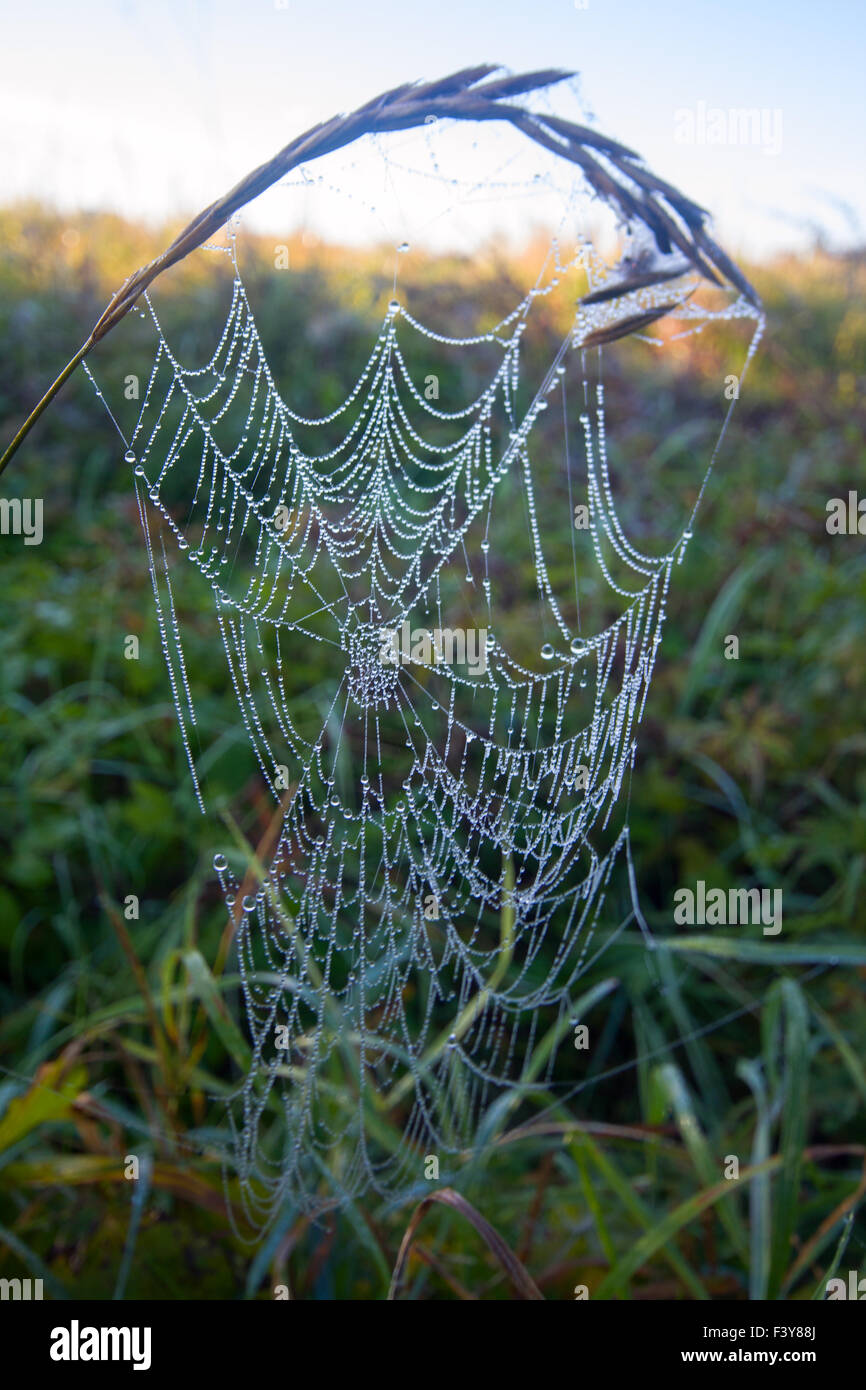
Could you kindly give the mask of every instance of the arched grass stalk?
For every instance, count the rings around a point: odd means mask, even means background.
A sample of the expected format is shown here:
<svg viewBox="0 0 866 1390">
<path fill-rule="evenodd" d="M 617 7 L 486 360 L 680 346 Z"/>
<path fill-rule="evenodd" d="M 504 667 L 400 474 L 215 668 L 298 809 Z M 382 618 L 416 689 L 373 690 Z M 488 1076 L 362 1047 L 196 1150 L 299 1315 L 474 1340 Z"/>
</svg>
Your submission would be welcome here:
<svg viewBox="0 0 866 1390">
<path fill-rule="evenodd" d="M 587 127 L 511 104 L 508 99 L 535 92 L 575 75 L 555 68 L 522 75 L 493 77 L 498 66 L 486 64 L 462 70 L 431 84 L 404 84 L 377 97 L 347 116 L 339 115 L 317 125 L 288 144 L 269 161 L 250 172 L 228 192 L 197 215 L 162 253 L 128 277 L 108 304 L 86 340 L 41 398 L 0 458 L 0 475 L 70 376 L 97 343 L 117 325 L 158 277 L 196 250 L 224 226 L 230 217 L 292 170 L 354 142 L 364 135 L 409 130 L 431 120 L 508 121 L 544 148 L 579 166 L 591 188 L 618 209 L 626 220 L 635 219 L 647 227 L 664 253 L 676 247 L 702 276 L 719 285 L 720 274 L 757 306 L 758 296 L 744 276 L 708 234 L 706 211 L 646 169 L 635 152 Z M 641 324 L 625 322 L 618 337 L 636 330 Z"/>
</svg>

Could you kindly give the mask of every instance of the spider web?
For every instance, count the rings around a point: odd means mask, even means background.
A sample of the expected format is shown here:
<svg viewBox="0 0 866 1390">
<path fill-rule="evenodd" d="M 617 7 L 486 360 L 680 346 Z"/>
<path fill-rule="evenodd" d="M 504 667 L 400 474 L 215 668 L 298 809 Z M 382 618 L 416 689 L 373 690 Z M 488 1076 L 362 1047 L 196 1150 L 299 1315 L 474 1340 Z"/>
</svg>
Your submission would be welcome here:
<svg viewBox="0 0 866 1390">
<path fill-rule="evenodd" d="M 437 131 L 422 132 L 425 176 L 465 211 L 505 188 L 525 221 L 524 199 L 557 193 L 560 221 L 530 285 L 494 323 L 482 313 L 462 336 L 417 318 L 397 289 L 399 264 L 411 243 L 395 237 L 394 290 L 362 368 L 342 402 L 322 415 L 300 412 L 276 384 L 240 270 L 235 227 L 210 252 L 230 259 L 231 301 L 216 348 L 203 367 L 183 367 L 146 296 L 157 351 L 126 456 L 133 475 L 163 651 L 195 797 L 207 809 L 196 739 L 196 700 L 184 651 L 178 592 L 186 583 L 211 586 L 215 626 L 239 715 L 279 825 L 273 849 L 250 883 L 249 863 L 228 852 L 213 858 L 235 936 L 252 1060 L 231 1109 L 236 1164 L 250 1219 L 263 1226 L 286 1195 L 305 1203 L 329 1154 L 352 1154 L 335 1179 L 344 1191 L 393 1191 L 421 1179 L 426 1155 L 459 1155 L 472 1147 L 480 1116 L 503 1090 L 526 1081 L 526 1060 L 541 1041 L 546 1064 L 529 1084 L 548 1085 L 584 973 L 631 919 L 647 931 L 637 902 L 625 797 L 663 629 L 668 588 L 687 547 L 715 450 L 682 528 L 662 554 L 652 555 L 629 538 L 614 501 L 601 348 L 588 347 L 625 319 L 674 307 L 679 337 L 731 318 L 753 320 L 752 356 L 762 316 L 742 298 L 711 308 L 697 302 L 695 273 L 617 294 L 617 275 L 643 247 L 640 228 L 630 228 L 618 266 L 610 267 L 576 225 L 587 215 L 582 185 L 534 150 L 532 175 L 517 170 L 510 150 L 473 180 L 444 180 Z M 561 415 L 570 509 L 586 508 L 581 540 L 596 572 L 581 604 L 575 548 L 573 596 L 546 552 L 545 496 L 537 475 L 548 459 L 553 412 Z M 526 557 L 537 589 L 538 633 L 515 632 L 508 620 L 514 510 L 525 518 Z M 537 316 L 563 292 L 571 305 L 564 332 L 530 381 L 524 359 L 539 360 Z M 605 906 L 615 869 L 626 874 L 631 911 L 617 924 Z M 405 141 L 394 151 L 372 141 L 390 186 L 405 171 Z M 449 409 L 437 388 L 445 378 L 476 383 L 470 399 Z M 381 1140 L 381 1116 L 401 1114 L 403 1139 L 396 1148 Z M 319 672 L 307 699 L 297 698 L 297 666 Z M 582 304 L 571 291 L 588 283 L 601 296 Z M 305 171 L 287 190 L 306 193 L 313 181 Z M 605 618 L 589 630 L 587 597 Z M 424 226 L 435 229 L 439 215 L 424 206 Z"/>
</svg>

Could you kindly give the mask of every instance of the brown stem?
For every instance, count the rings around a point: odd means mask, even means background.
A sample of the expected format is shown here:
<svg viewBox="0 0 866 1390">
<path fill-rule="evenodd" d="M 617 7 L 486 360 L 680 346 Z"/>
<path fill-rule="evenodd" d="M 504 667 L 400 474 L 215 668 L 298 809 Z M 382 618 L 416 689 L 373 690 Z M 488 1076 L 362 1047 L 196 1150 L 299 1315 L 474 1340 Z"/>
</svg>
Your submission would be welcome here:
<svg viewBox="0 0 866 1390">
<path fill-rule="evenodd" d="M 418 1227 L 425 1213 L 433 1203 L 441 1203 L 459 1212 L 470 1222 L 485 1241 L 500 1266 L 510 1279 L 520 1299 L 532 1301 L 544 1301 L 544 1297 L 521 1262 L 498 1233 L 468 1200 L 454 1190 L 446 1187 L 432 1193 L 417 1205 L 404 1234 L 395 1264 L 387 1297 L 388 1301 L 396 1300 L 405 1269 Z"/>
<path fill-rule="evenodd" d="M 36 422 L 57 394 L 65 382 L 89 351 L 94 342 L 92 334 L 59 375 L 20 428 L 0 459 L 0 475 Z"/>
</svg>

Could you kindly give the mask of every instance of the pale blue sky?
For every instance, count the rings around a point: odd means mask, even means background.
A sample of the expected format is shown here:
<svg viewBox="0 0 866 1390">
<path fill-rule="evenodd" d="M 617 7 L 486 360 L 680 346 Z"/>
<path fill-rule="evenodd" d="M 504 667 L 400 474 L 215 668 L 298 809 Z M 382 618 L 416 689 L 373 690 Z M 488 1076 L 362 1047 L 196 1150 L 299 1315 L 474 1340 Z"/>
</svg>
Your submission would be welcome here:
<svg viewBox="0 0 866 1390">
<path fill-rule="evenodd" d="M 866 66 L 866 5 L 856 0 L 817 5 L 798 0 L 588 0 L 501 0 L 379 0 L 365 4 L 326 0 L 85 0 L 77 6 L 50 0 L 29 7 L 3 0 L 4 47 L 0 91 L 0 196 L 5 201 L 24 195 L 38 195 L 65 206 L 108 207 L 153 218 L 198 210 L 313 121 L 350 108 L 390 85 L 413 78 L 432 78 L 476 61 L 496 61 L 516 70 L 557 64 L 581 71 L 583 96 L 601 128 L 637 149 L 654 169 L 713 210 L 720 234 L 734 252 L 766 253 L 803 243 L 805 222 L 818 222 L 838 241 L 851 240 L 843 199 L 866 226 L 864 70 Z M 719 144 L 681 142 L 684 110 L 699 124 L 711 108 L 758 108 L 764 113 L 765 135 L 748 145 L 732 134 Z"/>
</svg>

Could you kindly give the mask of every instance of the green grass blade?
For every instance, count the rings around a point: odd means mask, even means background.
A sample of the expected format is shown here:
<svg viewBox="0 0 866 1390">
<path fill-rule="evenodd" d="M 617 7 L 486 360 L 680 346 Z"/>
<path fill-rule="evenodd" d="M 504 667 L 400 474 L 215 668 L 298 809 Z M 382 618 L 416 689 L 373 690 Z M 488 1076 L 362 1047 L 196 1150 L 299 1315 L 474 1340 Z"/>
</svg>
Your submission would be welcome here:
<svg viewBox="0 0 866 1390">
<path fill-rule="evenodd" d="M 829 1280 L 835 1277 L 848 1244 L 853 1227 L 854 1212 L 851 1212 L 845 1219 L 839 1241 L 830 1266 L 823 1278 L 817 1285 L 811 1297 L 811 1301 L 821 1300 L 825 1294 Z"/>
<path fill-rule="evenodd" d="M 706 1209 L 730 1194 L 736 1185 L 732 1182 L 725 1180 L 693 1196 L 670 1212 L 640 1238 L 605 1279 L 595 1293 L 596 1299 L 610 1298 L 644 1265 L 674 1240 L 680 1231 L 691 1223 Z M 752 1182 L 773 1172 L 782 1161 L 776 1155 L 761 1164 L 741 1171 L 740 1182 Z"/>
<path fill-rule="evenodd" d="M 194 994 L 203 1006 L 216 1035 L 228 1053 L 246 1073 L 250 1069 L 251 1059 L 249 1048 L 227 1009 L 216 982 L 204 958 L 198 950 L 184 952 L 183 958 Z"/>
<path fill-rule="evenodd" d="M 675 1064 L 665 1064 L 657 1069 L 658 1080 L 671 1106 L 678 1127 L 701 1182 L 709 1187 L 718 1180 L 720 1165 L 718 1160 L 713 1154 L 699 1123 L 687 1085 L 680 1069 Z M 734 1204 L 723 1204 L 718 1211 L 719 1218 L 736 1248 L 744 1259 L 748 1258 L 748 1235 Z"/>
<path fill-rule="evenodd" d="M 808 1082 L 808 1008 L 802 992 L 793 980 L 785 979 L 780 987 L 785 1019 L 783 1081 L 784 1095 L 780 1145 L 783 1162 L 775 1190 L 772 1257 L 768 1292 L 771 1298 L 776 1298 L 790 1260 L 792 1235 L 796 1229 L 802 1157 L 806 1139 Z"/>
<path fill-rule="evenodd" d="M 753 1061 L 741 1061 L 737 1068 L 738 1073 L 749 1085 L 755 1098 L 757 1116 L 752 1151 L 752 1169 L 757 1175 L 753 1180 L 750 1192 L 750 1300 L 766 1300 L 770 1269 L 772 1232 L 770 1179 L 767 1164 L 770 1151 L 771 1119 L 764 1081 L 759 1065 Z M 776 1157 L 776 1168 L 781 1164 L 781 1158 Z"/>
<path fill-rule="evenodd" d="M 772 965 L 817 963 L 849 966 L 866 964 L 866 943 L 858 944 L 847 942 L 832 943 L 803 941 L 797 944 L 786 945 L 735 938 L 718 937 L 706 935 L 692 935 L 659 941 L 659 949 L 685 953 L 695 952 L 723 958 Z"/>
<path fill-rule="evenodd" d="M 585 1132 L 581 1132 L 580 1142 L 634 1221 L 643 1228 L 648 1238 L 660 1229 L 652 1213 L 634 1191 L 631 1185 L 605 1153 Z M 697 1299 L 706 1300 L 709 1296 L 700 1279 L 673 1243 L 676 1233 L 675 1229 L 653 1246 L 653 1253 L 660 1251 L 686 1286 L 690 1289 Z M 626 1287 L 631 1276 L 646 1260 L 641 1260 L 633 1267 L 629 1262 L 630 1256 L 625 1255 L 602 1283 L 605 1289 L 610 1281 L 610 1292 L 603 1295 L 600 1288 L 596 1293 L 596 1297 L 610 1296 Z"/>
</svg>

